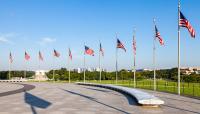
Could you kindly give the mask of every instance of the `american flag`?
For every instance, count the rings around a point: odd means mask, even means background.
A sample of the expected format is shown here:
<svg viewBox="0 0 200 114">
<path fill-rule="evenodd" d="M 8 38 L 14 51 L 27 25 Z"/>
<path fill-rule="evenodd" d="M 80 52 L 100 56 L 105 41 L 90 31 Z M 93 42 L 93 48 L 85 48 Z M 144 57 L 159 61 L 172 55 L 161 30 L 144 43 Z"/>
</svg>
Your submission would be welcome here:
<svg viewBox="0 0 200 114">
<path fill-rule="evenodd" d="M 101 44 L 100 42 L 100 47 L 99 51 L 101 52 L 102 56 L 104 56 L 104 52 Z"/>
<path fill-rule="evenodd" d="M 164 45 L 164 42 L 155 24 L 155 37 L 158 38 L 158 39 L 160 43 L 160 45 Z"/>
<path fill-rule="evenodd" d="M 70 48 L 69 49 L 69 57 L 72 61 L 72 54 Z"/>
<path fill-rule="evenodd" d="M 29 61 L 28 60 L 30 59 L 30 55 L 25 51 L 25 60 Z"/>
<path fill-rule="evenodd" d="M 180 16 L 179 25 L 181 27 L 186 27 L 190 33 L 191 35 L 191 37 L 195 38 L 195 31 L 189 22 L 182 13 L 183 12 L 180 12 Z"/>
<path fill-rule="evenodd" d="M 9 58 L 9 62 L 12 63 L 13 62 L 13 58 L 11 53 L 10 51 Z"/>
<path fill-rule="evenodd" d="M 54 54 L 52 54 L 56 57 L 59 57 L 60 55 L 61 54 L 54 49 Z"/>
<path fill-rule="evenodd" d="M 134 35 L 133 37 L 133 52 L 135 56 L 136 54 L 136 41 Z"/>
<path fill-rule="evenodd" d="M 41 52 L 39 50 L 39 60 L 42 61 L 43 61 L 43 57 Z"/>
<path fill-rule="evenodd" d="M 85 46 L 85 54 L 91 55 L 94 56 L 94 51 L 87 46 Z"/>
<path fill-rule="evenodd" d="M 122 49 L 126 52 L 126 50 L 124 46 L 120 41 L 121 40 L 117 39 L 117 48 L 121 48 Z"/>
</svg>

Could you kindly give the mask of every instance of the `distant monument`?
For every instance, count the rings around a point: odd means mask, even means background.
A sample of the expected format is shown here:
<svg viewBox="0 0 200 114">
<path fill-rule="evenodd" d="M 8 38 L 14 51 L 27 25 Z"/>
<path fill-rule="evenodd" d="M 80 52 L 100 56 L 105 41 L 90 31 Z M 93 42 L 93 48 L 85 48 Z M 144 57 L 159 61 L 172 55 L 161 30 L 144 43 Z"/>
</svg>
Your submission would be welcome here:
<svg viewBox="0 0 200 114">
<path fill-rule="evenodd" d="M 37 70 L 36 72 L 35 70 L 34 80 L 38 80 L 43 81 L 48 80 L 48 77 L 46 76 L 46 72 L 49 72 L 46 70 Z"/>
</svg>

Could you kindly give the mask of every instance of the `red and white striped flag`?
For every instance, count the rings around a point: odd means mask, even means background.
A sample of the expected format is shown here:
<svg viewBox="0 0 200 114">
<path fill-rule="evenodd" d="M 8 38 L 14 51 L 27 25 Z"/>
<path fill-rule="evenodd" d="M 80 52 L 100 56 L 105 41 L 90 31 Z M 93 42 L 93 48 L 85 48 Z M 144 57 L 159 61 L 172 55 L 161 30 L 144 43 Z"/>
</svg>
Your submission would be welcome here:
<svg viewBox="0 0 200 114">
<path fill-rule="evenodd" d="M 9 62 L 12 63 L 13 62 L 13 58 L 11 53 L 10 51 L 9 58 Z"/>
<path fill-rule="evenodd" d="M 124 46 L 118 38 L 117 40 L 117 48 L 121 48 L 122 49 L 126 52 L 126 50 Z"/>
<path fill-rule="evenodd" d="M 42 61 L 43 61 L 43 57 L 41 52 L 39 50 L 39 60 Z"/>
<path fill-rule="evenodd" d="M 29 61 L 28 60 L 30 59 L 30 55 L 25 51 L 25 60 Z"/>
<path fill-rule="evenodd" d="M 195 31 L 191 24 L 190 23 L 185 17 L 182 13 L 183 12 L 180 12 L 180 16 L 179 25 L 180 27 L 184 27 L 187 28 L 192 38 L 195 38 Z"/>
<path fill-rule="evenodd" d="M 133 52 L 135 56 L 136 54 L 136 41 L 134 35 L 133 37 Z"/>
<path fill-rule="evenodd" d="M 94 56 L 94 51 L 90 48 L 87 46 L 85 46 L 85 54 L 86 54 Z"/>
<path fill-rule="evenodd" d="M 164 45 L 164 41 L 159 32 L 155 24 L 155 37 L 158 38 L 158 39 L 160 43 L 160 45 Z"/>
<path fill-rule="evenodd" d="M 54 49 L 54 54 L 52 54 L 56 57 L 59 57 L 60 55 L 61 54 Z"/>
<path fill-rule="evenodd" d="M 71 61 L 72 59 L 72 54 L 70 48 L 69 49 L 69 57 Z"/>
<path fill-rule="evenodd" d="M 104 56 L 104 52 L 101 44 L 100 42 L 100 47 L 99 51 L 101 52 L 102 56 Z"/>
</svg>

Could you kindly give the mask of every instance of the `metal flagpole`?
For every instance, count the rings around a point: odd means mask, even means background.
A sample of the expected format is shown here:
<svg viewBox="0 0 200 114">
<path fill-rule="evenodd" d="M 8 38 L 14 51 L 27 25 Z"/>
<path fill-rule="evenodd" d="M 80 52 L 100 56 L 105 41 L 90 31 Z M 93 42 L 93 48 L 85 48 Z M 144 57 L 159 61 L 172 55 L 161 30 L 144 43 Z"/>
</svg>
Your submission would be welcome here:
<svg viewBox="0 0 200 114">
<path fill-rule="evenodd" d="M 53 55 L 53 82 L 55 82 L 55 71 L 54 67 L 55 61 L 55 55 Z M 54 51 L 54 53 L 55 53 L 55 52 Z"/>
<path fill-rule="evenodd" d="M 156 91 L 156 64 L 155 57 L 156 45 L 155 47 L 156 37 L 154 33 L 153 39 L 154 37 L 153 44 L 153 57 L 154 71 L 154 91 Z M 155 17 L 153 20 L 154 26 L 155 28 Z"/>
<path fill-rule="evenodd" d="M 69 49 L 68 52 L 69 50 L 68 55 L 68 65 L 69 77 L 68 78 L 70 84 L 70 55 L 71 51 L 70 53 L 70 47 Z"/>
<path fill-rule="evenodd" d="M 39 66 L 39 71 L 40 69 L 40 54 L 41 52 L 39 50 L 39 59 L 38 57 L 39 62 L 38 60 Z"/>
<path fill-rule="evenodd" d="M 26 62 L 27 62 L 25 57 L 24 61 L 25 60 L 25 65 L 24 76 L 24 80 L 26 77 L 26 69 L 27 63 Z M 26 51 L 25 50 L 25 52 L 26 52 Z M 26 55 L 25 54 L 25 56 L 26 56 Z"/>
<path fill-rule="evenodd" d="M 85 65 L 85 48 L 84 51 L 84 84 L 85 82 L 85 68 L 86 70 Z M 85 42 L 84 44 L 84 49 L 85 47 Z"/>
<path fill-rule="evenodd" d="M 100 76 L 99 79 L 101 83 L 101 55 L 100 54 L 101 54 L 100 50 L 101 52 L 101 47 L 99 47 L 99 76 Z M 100 46 L 100 40 L 99 42 L 99 46 Z"/>
<path fill-rule="evenodd" d="M 39 66 L 39 73 L 40 71 L 40 54 L 41 52 L 39 50 L 39 59 L 38 57 L 39 62 L 38 60 Z M 39 77 L 39 83 L 40 81 L 40 75 Z"/>
<path fill-rule="evenodd" d="M 9 54 L 9 62 L 8 60 L 9 64 L 9 80 L 11 80 L 11 58 Z M 11 52 L 10 53 L 11 55 Z"/>
<path fill-rule="evenodd" d="M 115 82 L 117 85 L 118 75 L 118 60 L 117 62 L 118 58 L 118 49 L 116 45 L 116 82 Z M 116 42 L 117 40 L 117 32 L 116 34 Z"/>
<path fill-rule="evenodd" d="M 134 70 L 133 68 L 134 72 L 134 89 L 136 86 L 136 75 L 135 77 L 136 73 L 136 60 L 135 62 L 136 58 L 136 53 L 135 55 L 136 51 L 135 53 L 136 50 L 134 48 L 136 47 L 133 47 L 134 52 Z M 135 40 L 136 28 L 134 28 L 133 42 L 134 44 L 135 42 Z M 134 46 L 136 45 L 135 43 Z"/>
<path fill-rule="evenodd" d="M 180 0 L 178 2 L 178 95 L 180 95 L 180 28 L 179 24 L 180 18 Z"/>
<path fill-rule="evenodd" d="M 53 82 L 55 82 L 55 69 L 53 67 Z"/>
<path fill-rule="evenodd" d="M 69 84 L 71 82 L 70 79 L 70 67 L 69 70 Z"/>
<path fill-rule="evenodd" d="M 11 71 L 10 73 L 11 68 L 10 67 L 11 67 L 10 62 L 9 60 L 9 80 L 11 79 Z"/>
<path fill-rule="evenodd" d="M 26 78 L 26 62 L 25 64 L 25 69 L 24 74 L 24 78 Z"/>
</svg>

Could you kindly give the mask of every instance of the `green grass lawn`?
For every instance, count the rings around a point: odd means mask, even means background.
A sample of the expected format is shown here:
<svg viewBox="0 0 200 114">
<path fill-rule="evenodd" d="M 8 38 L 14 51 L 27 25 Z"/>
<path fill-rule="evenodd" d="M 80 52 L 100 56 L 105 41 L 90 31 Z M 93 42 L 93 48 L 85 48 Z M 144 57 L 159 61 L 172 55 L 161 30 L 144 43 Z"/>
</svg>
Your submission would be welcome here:
<svg viewBox="0 0 200 114">
<path fill-rule="evenodd" d="M 183 95 L 187 95 L 191 96 L 200 97 L 200 83 L 183 83 L 182 81 L 181 86 L 181 94 Z M 164 80 L 157 80 L 157 91 L 160 91 L 173 93 L 177 93 L 177 82 L 170 81 Z M 142 81 L 137 81 L 136 84 L 136 88 L 148 89 L 153 90 L 154 86 L 153 88 L 153 80 L 140 80 Z M 129 87 L 133 88 L 134 84 L 133 86 L 133 80 L 118 80 L 117 83 L 117 85 L 128 87 Z M 102 80 L 101 82 L 97 80 L 87 80 L 86 82 L 96 83 L 107 84 L 116 84 L 115 81 L 116 80 Z"/>
<path fill-rule="evenodd" d="M 182 81 L 181 86 L 181 95 L 185 95 L 192 96 L 200 98 L 200 83 L 183 83 Z M 177 94 L 177 82 L 170 81 L 164 80 L 157 80 L 157 91 L 160 91 L 173 93 Z M 144 80 L 136 81 L 136 88 L 139 88 L 153 90 L 153 80 L 147 79 Z M 133 88 L 134 87 L 134 83 L 133 80 L 118 80 L 117 83 L 117 85 L 122 86 Z M 102 80 L 101 82 L 98 80 L 86 80 L 86 82 L 92 83 L 109 84 L 116 84 L 116 81 L 114 80 Z M 68 80 L 64 80 L 66 81 L 55 81 L 55 83 L 68 83 Z M 78 82 L 83 82 L 83 80 L 76 81 L 72 80 L 71 79 L 71 83 Z M 44 81 L 47 82 L 54 82 L 52 81 Z M 38 82 L 37 80 L 36 82 Z"/>
</svg>

